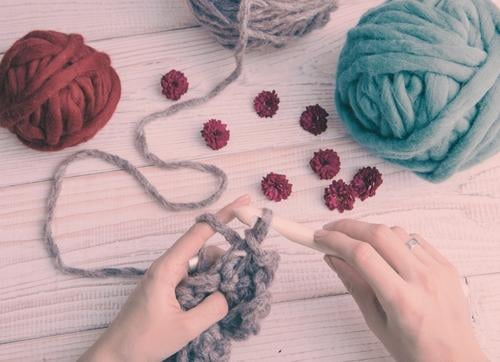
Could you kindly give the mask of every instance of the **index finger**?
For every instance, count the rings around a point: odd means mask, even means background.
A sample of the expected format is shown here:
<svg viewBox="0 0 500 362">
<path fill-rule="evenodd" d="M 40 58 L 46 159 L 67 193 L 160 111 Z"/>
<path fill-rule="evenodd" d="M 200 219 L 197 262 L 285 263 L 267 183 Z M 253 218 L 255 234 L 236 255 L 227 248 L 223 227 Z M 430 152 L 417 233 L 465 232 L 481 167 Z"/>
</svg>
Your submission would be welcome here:
<svg viewBox="0 0 500 362">
<path fill-rule="evenodd" d="M 165 259 L 185 264 L 187 269 L 187 263 L 190 258 L 197 254 L 200 249 L 209 238 L 214 235 L 215 231 L 206 223 L 196 223 L 182 236 L 177 240 L 175 244 L 160 257 L 160 264 Z M 247 194 L 238 198 L 218 211 L 215 215 L 217 219 L 223 223 L 229 223 L 235 216 L 234 209 L 249 204 L 250 198 Z"/>
<path fill-rule="evenodd" d="M 382 304 L 386 303 L 391 304 L 396 298 L 399 292 L 404 286 L 404 280 L 396 272 L 380 255 L 370 244 L 355 239 L 343 233 L 336 231 L 319 230 L 315 232 L 315 242 L 331 250 L 332 254 L 340 257 L 356 270 L 371 287 Z"/>
</svg>

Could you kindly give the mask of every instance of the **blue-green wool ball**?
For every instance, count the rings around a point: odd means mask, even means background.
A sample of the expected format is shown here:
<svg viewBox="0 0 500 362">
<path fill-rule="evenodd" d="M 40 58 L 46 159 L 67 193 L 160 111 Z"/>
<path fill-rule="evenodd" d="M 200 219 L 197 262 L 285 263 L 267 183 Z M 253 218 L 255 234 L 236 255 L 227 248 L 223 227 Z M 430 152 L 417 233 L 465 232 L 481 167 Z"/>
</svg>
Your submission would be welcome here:
<svg viewBox="0 0 500 362">
<path fill-rule="evenodd" d="M 341 53 L 337 70 L 336 103 L 339 114 L 348 130 L 357 141 L 385 159 L 410 169 L 427 180 L 438 182 L 446 179 L 457 171 L 468 168 L 500 151 L 500 11 L 490 0 L 390 0 L 364 14 L 356 27 L 349 31 L 345 45 Z"/>
</svg>

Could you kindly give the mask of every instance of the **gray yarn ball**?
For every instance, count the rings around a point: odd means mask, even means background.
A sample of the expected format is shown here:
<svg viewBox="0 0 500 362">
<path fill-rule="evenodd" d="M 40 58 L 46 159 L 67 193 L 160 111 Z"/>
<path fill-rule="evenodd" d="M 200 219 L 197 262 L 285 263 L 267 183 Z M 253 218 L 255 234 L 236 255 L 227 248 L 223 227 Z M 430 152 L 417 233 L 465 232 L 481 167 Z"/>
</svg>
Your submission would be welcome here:
<svg viewBox="0 0 500 362">
<path fill-rule="evenodd" d="M 247 9 L 248 13 L 248 41 L 247 48 L 257 48 L 270 45 L 277 47 L 283 46 L 293 39 L 304 35 L 309 32 L 326 24 L 329 20 L 330 14 L 336 7 L 336 0 L 253 0 Z M 240 27 L 239 19 L 241 18 L 240 10 L 240 0 L 187 0 L 195 16 L 201 24 L 209 30 L 220 44 L 227 48 L 233 48 L 238 44 Z"/>
</svg>

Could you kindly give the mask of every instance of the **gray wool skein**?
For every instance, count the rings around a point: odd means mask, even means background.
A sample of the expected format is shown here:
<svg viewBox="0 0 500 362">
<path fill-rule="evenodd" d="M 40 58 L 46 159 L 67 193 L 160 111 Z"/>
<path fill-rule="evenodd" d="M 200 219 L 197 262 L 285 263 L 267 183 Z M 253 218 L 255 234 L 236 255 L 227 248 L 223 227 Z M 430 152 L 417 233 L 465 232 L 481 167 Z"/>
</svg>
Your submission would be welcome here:
<svg viewBox="0 0 500 362">
<path fill-rule="evenodd" d="M 309 32 L 326 24 L 330 18 L 330 12 L 336 9 L 336 0 L 253 0 L 249 8 L 250 14 L 246 31 L 248 35 L 248 48 L 258 48 L 270 45 L 276 47 L 284 46 L 292 39 L 303 36 Z M 228 48 L 233 48 L 237 46 L 242 29 L 239 19 L 241 1 L 237 0 L 187 0 L 195 16 L 201 24 L 209 30 L 220 44 Z"/>
</svg>

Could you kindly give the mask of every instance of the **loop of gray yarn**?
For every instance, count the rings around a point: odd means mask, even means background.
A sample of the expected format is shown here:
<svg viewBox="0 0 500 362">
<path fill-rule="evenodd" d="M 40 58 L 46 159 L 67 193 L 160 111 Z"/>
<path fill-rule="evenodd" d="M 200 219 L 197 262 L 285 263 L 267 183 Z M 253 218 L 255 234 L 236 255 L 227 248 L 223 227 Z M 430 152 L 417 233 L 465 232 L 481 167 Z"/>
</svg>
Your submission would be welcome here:
<svg viewBox="0 0 500 362">
<path fill-rule="evenodd" d="M 248 48 L 258 48 L 268 46 L 281 47 L 285 45 L 291 40 L 304 35 L 315 29 L 323 26 L 329 21 L 330 13 L 336 9 L 336 0 L 253 0 L 249 9 L 248 31 Z M 239 0 L 187 0 L 198 21 L 207 28 L 221 45 L 227 48 L 233 48 L 237 46 L 241 33 L 244 29 L 240 25 L 238 17 L 241 4 Z"/>
<path fill-rule="evenodd" d="M 230 356 L 230 346 L 232 340 L 242 340 L 259 333 L 260 321 L 270 313 L 270 300 L 271 296 L 268 289 L 274 277 L 279 261 L 279 254 L 274 251 L 265 251 L 260 245 L 267 235 L 272 215 L 270 210 L 264 209 L 263 216 L 257 220 L 253 228 L 246 230 L 244 238 L 227 226 L 219 221 L 211 214 L 204 214 L 197 218 L 197 222 L 204 222 L 208 224 L 216 231 L 223 235 L 231 246 L 214 264 L 210 265 L 206 262 L 204 249 L 200 250 L 198 269 L 182 282 L 176 289 L 176 295 L 181 306 L 187 310 L 196 306 L 206 297 L 217 290 L 224 294 L 229 306 L 229 311 L 226 317 L 211 327 L 168 360 L 181 362 L 228 361 Z"/>
<path fill-rule="evenodd" d="M 189 0 L 194 12 L 203 24 L 207 25 L 205 19 L 216 19 L 212 25 L 216 27 L 216 23 L 222 21 L 231 32 L 226 34 L 231 41 L 231 47 L 236 46 L 234 55 L 236 66 L 232 72 L 205 95 L 174 104 L 166 109 L 146 116 L 137 124 L 135 142 L 138 152 L 152 165 L 167 170 L 187 168 L 213 175 L 219 181 L 215 191 L 205 199 L 191 202 L 172 202 L 165 198 L 143 175 L 138 168 L 119 156 L 98 150 L 82 150 L 68 157 L 57 168 L 53 176 L 47 200 L 47 211 L 43 229 L 45 244 L 56 268 L 67 274 L 75 274 L 87 277 L 105 277 L 111 275 L 125 277 L 140 275 L 144 272 L 133 268 L 80 269 L 68 266 L 63 263 L 52 233 L 52 224 L 66 169 L 71 163 L 84 158 L 97 158 L 105 161 L 132 175 L 146 191 L 165 209 L 171 211 L 178 211 L 196 209 L 207 206 L 218 200 L 227 187 L 227 177 L 223 170 L 213 165 L 192 161 L 165 161 L 149 150 L 145 129 L 148 124 L 157 119 L 171 116 L 183 110 L 204 104 L 215 97 L 241 75 L 245 51 L 248 46 L 254 47 L 270 44 L 277 46 L 282 45 L 292 38 L 303 35 L 313 29 L 323 25 L 328 21 L 330 12 L 336 7 L 334 0 L 306 0 L 299 2 L 284 0 L 234 0 L 216 1 L 217 6 L 209 0 Z"/>
<path fill-rule="evenodd" d="M 247 42 L 247 36 L 246 32 L 249 1 L 241 1 L 240 21 L 243 31 L 241 32 L 239 45 L 235 52 L 236 67 L 224 80 L 216 85 L 208 94 L 172 105 L 165 110 L 148 115 L 139 122 L 136 131 L 136 147 L 145 159 L 152 165 L 169 170 L 183 168 L 191 169 L 211 174 L 216 177 L 219 182 L 216 191 L 203 200 L 191 202 L 172 202 L 165 198 L 143 175 L 138 168 L 119 156 L 98 150 L 83 150 L 75 153 L 64 160 L 57 168 L 53 176 L 47 200 L 47 211 L 43 228 L 44 235 L 43 240 L 56 268 L 64 273 L 79 275 L 85 277 L 103 278 L 109 276 L 134 277 L 144 274 L 144 270 L 129 267 L 121 268 L 108 268 L 86 269 L 72 267 L 65 264 L 61 258 L 60 251 L 53 237 L 52 224 L 62 186 L 65 173 L 69 165 L 77 160 L 85 158 L 97 158 L 109 163 L 128 173 L 134 177 L 144 189 L 151 196 L 165 209 L 171 211 L 178 211 L 196 209 L 207 206 L 218 200 L 227 187 L 227 177 L 223 170 L 213 165 L 192 161 L 164 161 L 149 150 L 145 129 L 149 123 L 159 118 L 171 116 L 184 109 L 203 104 L 213 98 L 240 76 L 242 69 L 243 57 Z"/>
</svg>

